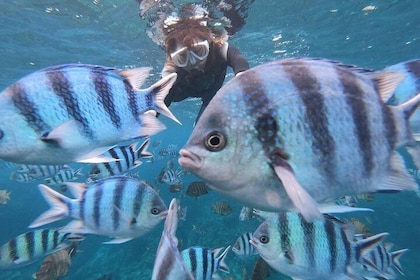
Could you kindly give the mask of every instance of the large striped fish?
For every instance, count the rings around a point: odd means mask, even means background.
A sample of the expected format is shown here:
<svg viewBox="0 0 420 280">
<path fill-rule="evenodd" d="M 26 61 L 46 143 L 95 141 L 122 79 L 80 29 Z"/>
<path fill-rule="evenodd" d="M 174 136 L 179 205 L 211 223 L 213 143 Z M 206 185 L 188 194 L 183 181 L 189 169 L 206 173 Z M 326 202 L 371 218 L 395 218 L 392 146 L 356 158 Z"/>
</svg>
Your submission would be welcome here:
<svg viewBox="0 0 420 280">
<path fill-rule="evenodd" d="M 0 268 L 15 268 L 29 264 L 46 255 L 56 252 L 70 245 L 67 241 L 74 240 L 81 240 L 81 237 L 67 233 L 63 233 L 57 229 L 39 229 L 27 232 L 16 237 L 0 247 Z"/>
<path fill-rule="evenodd" d="M 146 89 L 139 89 L 148 75 L 150 68 L 141 68 L 122 70 L 100 66 L 77 64 L 63 65 L 53 66 L 30 74 L 7 88 L 0 95 L 0 158 L 10 161 L 19 163 L 52 165 L 66 163 L 74 161 L 99 161 L 97 157 L 108 149 L 119 142 L 145 136 L 153 135 L 165 128 L 155 117 L 154 114 L 143 114 L 147 111 L 155 110 L 177 121 L 164 103 L 164 99 L 176 78 L 176 74 L 168 76 Z"/>
<path fill-rule="evenodd" d="M 403 103 L 416 96 L 420 91 L 420 59 L 415 59 L 396 64 L 385 68 L 383 71 L 390 72 L 400 72 L 404 74 L 405 78 L 390 96 L 385 100 L 386 104 L 393 105 L 398 105 Z M 416 111 L 410 119 L 410 125 L 412 129 L 414 136 L 418 142 L 420 139 L 420 111 Z"/>
<path fill-rule="evenodd" d="M 322 217 L 316 202 L 348 195 L 384 191 L 417 190 L 417 185 L 405 169 L 401 156 L 395 150 L 405 145 L 415 155 L 418 163 L 418 149 L 408 126 L 408 119 L 420 102 L 420 95 L 399 106 L 385 106 L 380 95 L 389 95 L 404 77 L 399 73 L 369 72 L 335 62 L 319 59 L 302 58 L 281 60 L 261 65 L 244 72 L 230 81 L 218 91 L 197 123 L 188 141 L 181 151 L 180 165 L 206 181 L 211 188 L 254 208 L 276 212 L 285 210 L 300 211 L 308 221 Z"/>
<path fill-rule="evenodd" d="M 383 233 L 353 242 L 354 233 L 353 229 L 331 219 L 317 220 L 307 223 L 301 214 L 294 212 L 283 212 L 270 215 L 255 231 L 250 242 L 256 249 L 261 257 L 274 269 L 295 279 L 320 279 L 327 280 L 362 279 L 363 274 L 353 275 L 360 272 L 354 268 L 363 266 L 360 262 L 362 257 L 379 245 L 388 234 Z"/>
<path fill-rule="evenodd" d="M 186 266 L 186 265 L 178 250 L 178 240 L 176 236 L 176 232 L 179 220 L 178 215 L 178 210 L 179 206 L 177 201 L 174 197 L 171 201 L 160 242 L 158 247 L 152 274 L 152 280 L 192 280 L 194 279 L 191 273 Z"/>
<path fill-rule="evenodd" d="M 39 185 L 40 191 L 51 207 L 51 208 L 38 217 L 29 227 L 38 227 L 67 217 L 71 217 L 78 220 L 71 222 L 61 230 L 61 231 L 84 234 L 95 234 L 114 237 L 115 239 L 103 243 L 110 244 L 117 244 L 125 242 L 142 235 L 149 231 L 166 217 L 167 211 L 164 203 L 156 191 L 144 182 L 131 177 L 121 176 L 110 177 L 87 184 L 70 182 L 65 183 L 76 197 L 76 199 L 69 198 L 53 190 L 45 185 Z"/>
</svg>

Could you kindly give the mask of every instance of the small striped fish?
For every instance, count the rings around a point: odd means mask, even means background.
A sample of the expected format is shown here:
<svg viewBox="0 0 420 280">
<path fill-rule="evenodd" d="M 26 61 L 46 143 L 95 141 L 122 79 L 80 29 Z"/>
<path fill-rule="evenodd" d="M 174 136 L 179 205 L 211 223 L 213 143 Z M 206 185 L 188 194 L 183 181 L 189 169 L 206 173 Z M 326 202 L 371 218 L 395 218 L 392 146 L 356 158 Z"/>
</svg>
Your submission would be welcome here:
<svg viewBox="0 0 420 280">
<path fill-rule="evenodd" d="M 45 185 L 39 185 L 40 190 L 46 201 L 50 204 L 51 208 L 38 217 L 30 226 L 31 228 L 40 226 L 69 217 L 77 219 L 66 226 L 61 230 L 68 232 L 84 234 L 91 233 L 101 235 L 114 237 L 115 239 L 104 243 L 109 244 L 117 244 L 125 242 L 142 235 L 148 232 L 161 221 L 167 215 L 166 206 L 156 191 L 144 182 L 131 177 L 121 176 L 110 177 L 87 184 L 71 182 L 66 183 L 77 199 L 71 199 L 53 190 Z"/>
<path fill-rule="evenodd" d="M 81 64 L 68 64 L 49 67 L 35 72 L 21 79 L 4 90 L 0 95 L 0 136 L 0 158 L 10 161 L 27 164 L 51 165 L 62 164 L 75 161 L 90 162 L 96 162 L 105 160 L 99 156 L 114 145 L 120 142 L 146 136 L 152 135 L 164 129 L 164 125 L 158 121 L 154 114 L 145 112 L 153 110 L 163 114 L 177 121 L 163 102 L 169 90 L 176 79 L 176 74 L 168 76 L 146 89 L 140 89 L 141 85 L 148 76 L 150 68 L 141 68 L 121 70 L 100 66 Z"/>
<path fill-rule="evenodd" d="M 196 247 L 191 247 L 182 251 L 181 255 L 188 269 L 192 274 L 195 280 L 202 280 L 221 279 L 216 273 L 218 269 L 224 272 L 229 273 L 229 268 L 226 264 L 224 260 L 231 246 L 224 248 L 210 249 L 202 247 L 194 246 Z"/>
<path fill-rule="evenodd" d="M 112 148 L 103 154 L 104 157 L 112 159 L 112 161 L 92 164 L 91 170 L 89 172 L 89 179 L 95 180 L 111 176 L 123 174 L 136 168 L 140 166 L 143 163 L 139 160 L 142 158 L 150 158 L 154 156 L 151 153 L 147 151 L 150 142 L 150 138 L 147 138 L 138 148 L 138 143 L 133 144 L 129 145 L 117 146 Z"/>
<path fill-rule="evenodd" d="M 179 220 L 178 213 L 179 206 L 177 201 L 174 197 L 171 201 L 168 212 L 161 238 L 158 248 L 153 269 L 152 280 L 192 280 L 194 279 L 183 260 L 177 247 L 178 245 L 178 240 L 176 236 L 176 232 Z"/>
<path fill-rule="evenodd" d="M 45 179 L 45 183 L 49 185 L 50 186 L 58 187 L 59 186 L 66 185 L 63 183 L 67 182 L 74 181 L 83 176 L 82 172 L 82 168 L 76 169 L 75 171 L 72 167 L 67 169 L 63 169 L 53 176 Z"/>
<path fill-rule="evenodd" d="M 34 179 L 45 179 L 53 176 L 60 172 L 62 170 L 71 169 L 71 167 L 67 165 L 36 165 L 20 164 L 17 171 L 19 173 L 24 173 L 28 174 L 28 176 Z"/>
<path fill-rule="evenodd" d="M 405 74 L 405 78 L 401 83 L 389 97 L 389 99 L 385 100 L 387 104 L 392 105 L 399 105 L 403 103 L 416 96 L 420 91 L 420 59 L 415 59 L 396 64 L 385 68 L 383 71 L 390 72 L 400 72 Z M 420 112 L 416 111 L 410 119 L 410 125 L 412 129 L 414 136 L 418 142 L 420 139 Z"/>
<path fill-rule="evenodd" d="M 66 247 L 69 245 L 66 241 L 70 241 L 73 237 L 74 240 L 82 238 L 66 233 L 60 232 L 59 229 L 38 229 L 36 230 L 30 231 L 20 235 L 0 247 L 0 268 L 13 268 L 26 265 L 46 255 L 53 253 Z"/>
<path fill-rule="evenodd" d="M 406 170 L 402 157 L 396 150 L 405 147 L 414 157 L 416 165 L 420 165 L 420 152 L 408 125 L 408 120 L 420 103 L 420 94 L 398 106 L 386 106 L 383 101 L 399 84 L 405 78 L 403 73 L 369 71 L 322 59 L 301 58 L 280 60 L 260 65 L 244 72 L 224 85 L 210 102 L 197 123 L 189 139 L 180 152 L 179 164 L 205 181 L 211 188 L 248 206 L 266 211 L 277 212 L 287 210 L 300 212 L 309 221 L 323 218 L 317 202 L 344 196 L 381 191 L 392 192 L 419 189 L 416 183 Z"/>
<path fill-rule="evenodd" d="M 325 279 L 323 280 L 347 279 L 346 276 L 351 277 L 348 279 L 364 279 L 362 278 L 351 278 L 353 272 L 351 269 L 354 264 L 358 264 L 363 256 L 380 244 L 388 234 L 383 233 L 359 240 L 354 241 L 354 234 L 350 233 L 354 230 L 339 222 L 332 219 L 317 220 L 307 223 L 301 214 L 294 212 L 281 212 L 281 213 L 270 215 L 258 228 L 254 233 L 250 243 L 255 247 L 259 254 L 273 269 L 296 279 Z"/>
<path fill-rule="evenodd" d="M 208 189 L 206 183 L 199 181 L 195 181 L 191 183 L 190 183 L 187 189 L 186 194 L 189 196 L 196 198 L 203 195 L 208 194 Z"/>
<path fill-rule="evenodd" d="M 165 183 L 171 185 L 181 183 L 181 181 L 180 177 L 182 173 L 182 170 L 167 169 L 164 173 L 161 180 Z"/>
<path fill-rule="evenodd" d="M 246 232 L 239 236 L 232 248 L 232 250 L 236 255 L 246 257 L 254 255 L 257 255 L 258 253 L 255 249 L 255 247 L 250 244 L 249 240 L 251 240 L 253 233 L 249 232 Z"/>
</svg>

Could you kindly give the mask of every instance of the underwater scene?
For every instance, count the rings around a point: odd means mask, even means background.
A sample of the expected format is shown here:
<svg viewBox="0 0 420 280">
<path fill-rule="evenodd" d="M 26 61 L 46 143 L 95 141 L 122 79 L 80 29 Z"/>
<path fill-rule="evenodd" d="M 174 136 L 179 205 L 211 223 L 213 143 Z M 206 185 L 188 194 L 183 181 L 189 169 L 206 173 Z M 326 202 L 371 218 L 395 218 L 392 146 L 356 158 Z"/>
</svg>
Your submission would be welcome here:
<svg viewBox="0 0 420 280">
<path fill-rule="evenodd" d="M 416 167 L 420 126 L 415 111 L 420 102 L 416 94 L 420 91 L 420 5 L 414 0 L 353 0 L 349 1 L 271 0 L 209 0 L 197 1 L 175 0 L 94 0 L 48 1 L 11 0 L 0 2 L 0 90 L 0 249 L 0 280 L 49 279 L 131 280 L 136 279 L 362 279 L 400 279 L 415 280 L 420 278 L 420 191 L 420 167 Z M 161 17 L 177 21 L 182 13 L 180 6 L 195 3 L 193 16 L 222 32 L 220 37 L 239 50 L 249 64 L 251 71 L 237 71 L 229 64 L 223 86 L 203 112 L 201 99 L 193 94 L 181 101 L 174 100 L 167 110 L 163 100 L 175 81 L 176 74 L 161 76 L 167 57 L 156 23 L 163 23 L 167 31 L 173 23 Z M 319 88 L 338 88 L 344 95 L 359 94 L 359 87 L 366 87 L 368 108 L 349 98 L 353 111 L 348 113 L 341 101 L 330 105 L 324 92 L 314 99 L 282 104 L 283 116 L 271 108 L 280 102 L 269 93 L 285 81 L 284 90 L 290 92 L 290 101 L 300 91 L 311 90 L 307 77 L 318 79 Z M 204 61 L 209 54 L 209 44 L 193 41 L 193 51 L 180 47 L 168 55 L 178 68 L 193 60 Z M 181 253 L 187 268 L 196 267 L 192 275 L 177 276 L 177 269 L 165 263 Z M 310 134 L 318 127 L 317 122 L 328 122 L 332 136 Z M 310 112 L 307 131 L 297 116 L 303 110 Z M 121 102 L 110 101 L 115 89 L 126 94 Z M 319 154 L 328 155 L 327 159 L 316 159 L 319 169 L 308 163 Z M 48 92 L 42 101 L 30 99 L 39 91 Z M 349 189 L 348 193 L 330 186 L 331 180 Z M 219 150 L 234 144 L 241 143 L 217 158 Z M 89 90 L 102 93 L 97 101 L 87 94 Z M 355 125 L 361 133 L 355 136 L 346 125 Z M 373 145 L 354 144 L 364 137 Z M 207 140 L 208 126 L 218 128 Z M 292 128 L 279 132 L 282 121 Z M 162 244 L 167 232 L 171 246 Z M 208 22 L 208 13 L 221 21 Z M 256 137 L 247 129 L 255 124 Z M 234 187 L 252 185 L 241 192 Z M 177 209 L 169 209 L 175 197 Z M 232 138 L 225 140 L 220 130 Z M 347 209 L 339 213 L 327 209 Z M 323 189 L 310 189 L 311 183 Z M 237 101 L 242 92 L 247 98 Z"/>
</svg>

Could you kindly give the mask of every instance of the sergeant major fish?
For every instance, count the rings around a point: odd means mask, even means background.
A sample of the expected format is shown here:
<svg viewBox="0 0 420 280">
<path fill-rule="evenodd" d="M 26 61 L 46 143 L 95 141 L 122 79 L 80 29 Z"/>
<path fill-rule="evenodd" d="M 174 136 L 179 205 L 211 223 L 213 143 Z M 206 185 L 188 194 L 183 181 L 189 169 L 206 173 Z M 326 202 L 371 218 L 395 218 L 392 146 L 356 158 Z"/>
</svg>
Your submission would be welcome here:
<svg viewBox="0 0 420 280">
<path fill-rule="evenodd" d="M 258 227 L 250 241 L 251 245 L 255 247 L 259 254 L 268 264 L 272 268 L 295 279 L 321 279 L 325 280 L 350 279 L 362 279 L 363 274 L 355 274 L 362 265 L 360 262 L 362 257 L 379 245 L 388 234 L 383 233 L 353 242 L 354 232 L 352 228 L 329 219 L 319 220 L 309 223 L 297 212 L 282 212 L 277 214 L 272 214 Z"/>
<path fill-rule="evenodd" d="M 405 145 L 415 156 L 418 164 L 418 149 L 408 126 L 408 119 L 420 103 L 420 95 L 399 106 L 386 106 L 380 98 L 391 93 L 404 77 L 401 73 L 368 72 L 355 67 L 345 66 L 339 63 L 320 59 L 301 58 L 281 60 L 261 65 L 246 71 L 231 80 L 218 91 L 197 123 L 188 141 L 180 151 L 179 164 L 208 183 L 209 187 L 248 206 L 263 210 L 275 212 L 286 210 L 299 211 L 308 221 L 321 217 L 317 202 L 346 195 L 382 191 L 417 190 L 417 185 L 405 169 L 401 156 L 395 150 Z"/>
<path fill-rule="evenodd" d="M 159 81 L 147 89 L 139 88 L 148 75 L 150 68 L 142 68 L 122 70 L 100 66 L 76 64 L 54 66 L 34 72 L 8 87 L 0 95 L 0 158 L 9 161 L 30 164 L 56 165 L 76 161 L 96 162 L 102 160 L 97 157 L 114 145 L 120 142 L 154 134 L 165 128 L 152 114 L 143 114 L 147 111 L 155 110 L 177 121 L 164 103 L 164 99 L 176 78 L 176 75 L 171 75 Z"/>
<path fill-rule="evenodd" d="M 35 261 L 41 257 L 58 251 L 70 245 L 66 241 L 77 240 L 81 240 L 82 237 L 68 233 L 59 232 L 59 229 L 36 229 L 38 230 L 29 231 L 16 237 L 0 247 L 0 268 L 4 269 L 6 268 L 11 269 L 29 264 Z"/>
<path fill-rule="evenodd" d="M 63 228 L 62 231 L 84 234 L 95 234 L 114 237 L 115 239 L 103 243 L 108 244 L 117 244 L 125 242 L 142 235 L 146 233 L 164 219 L 167 213 L 165 204 L 155 190 L 144 182 L 131 177 L 121 176 L 110 177 L 88 184 L 69 182 L 66 183 L 77 199 L 73 199 L 69 198 L 53 190 L 45 185 L 39 185 L 39 189 L 46 200 L 50 204 L 51 208 L 38 217 L 30 226 L 32 228 L 41 226 L 67 217 L 71 217 L 77 219 Z"/>
</svg>

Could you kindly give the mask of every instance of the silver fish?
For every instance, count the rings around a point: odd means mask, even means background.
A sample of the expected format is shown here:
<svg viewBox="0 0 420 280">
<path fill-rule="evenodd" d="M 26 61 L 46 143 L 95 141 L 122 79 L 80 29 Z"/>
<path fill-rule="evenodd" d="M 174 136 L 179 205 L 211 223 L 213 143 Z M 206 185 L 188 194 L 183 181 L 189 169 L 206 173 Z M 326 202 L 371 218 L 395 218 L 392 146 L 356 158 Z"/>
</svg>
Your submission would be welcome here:
<svg viewBox="0 0 420 280">
<path fill-rule="evenodd" d="M 70 245 L 65 241 L 76 240 L 81 240 L 81 237 L 67 233 L 63 233 L 57 229 L 39 229 L 27 232 L 16 237 L 0 247 L 0 268 L 13 268 L 29 264 L 44 256 L 56 252 Z"/>
<path fill-rule="evenodd" d="M 310 223 L 306 222 L 301 214 L 294 212 L 282 212 L 270 216 L 262 223 L 254 233 L 250 242 L 255 247 L 259 254 L 269 265 L 273 269 L 289 276 L 295 279 L 321 279 L 325 280 L 346 279 L 363 279 L 357 273 L 358 278 L 354 278 L 354 267 L 357 265 L 361 266 L 361 257 L 380 244 L 388 234 L 383 233 L 353 242 L 354 234 L 352 228 L 329 219 L 319 220 Z"/>
<path fill-rule="evenodd" d="M 69 165 L 36 165 L 20 164 L 17 171 L 19 173 L 27 173 L 31 178 L 36 179 L 45 179 L 53 176 L 60 172 L 62 170 L 72 169 Z"/>
<path fill-rule="evenodd" d="M 68 216 L 77 219 L 63 228 L 62 231 L 84 234 L 94 234 L 115 237 L 115 239 L 103 243 L 108 244 L 117 244 L 125 242 L 142 235 L 148 232 L 161 221 L 165 218 L 167 211 L 164 203 L 156 191 L 144 182 L 134 178 L 125 176 L 114 176 L 87 184 L 71 182 L 65 182 L 77 199 L 71 199 L 53 190 L 45 185 L 39 185 L 40 191 L 51 207 L 34 221 L 29 227 L 34 228 L 56 221 L 60 220 Z"/>
<path fill-rule="evenodd" d="M 103 154 L 104 157 L 112 159 L 112 160 L 108 162 L 96 163 L 92 164 L 91 170 L 89 172 L 89 178 L 95 180 L 111 176 L 122 174 L 135 169 L 142 164 L 141 158 L 150 158 L 154 156 L 151 153 L 147 151 L 150 142 L 150 138 L 148 138 L 140 145 L 136 143 L 130 145 L 126 145 L 118 146 L 112 148 Z"/>
<path fill-rule="evenodd" d="M 54 66 L 34 72 L 8 87 L 0 95 L 0 158 L 18 163 L 49 165 L 63 164 L 74 161 L 96 162 L 102 160 L 99 156 L 111 147 L 119 142 L 152 135 L 164 129 L 164 125 L 159 122 L 153 113 L 144 113 L 153 110 L 159 112 L 177 121 L 163 101 L 176 78 L 176 74 L 163 79 L 146 89 L 139 88 L 148 75 L 150 68 L 141 68 L 121 70 L 100 66 L 79 64 L 69 64 Z"/>
<path fill-rule="evenodd" d="M 247 257 L 248 256 L 257 255 L 258 253 L 255 249 L 255 247 L 250 244 L 249 240 L 251 240 L 253 234 L 251 232 L 248 232 L 241 234 L 236 241 L 232 248 L 232 250 L 236 255 L 241 256 Z"/>
<path fill-rule="evenodd" d="M 405 169 L 401 155 L 395 149 L 405 146 L 415 156 L 416 164 L 420 163 L 419 150 L 409 129 L 407 119 L 417 108 L 420 102 L 420 95 L 399 106 L 386 106 L 380 98 L 380 94 L 386 95 L 393 91 L 403 78 L 401 73 L 366 72 L 360 69 L 321 59 L 300 58 L 280 60 L 255 67 L 234 78 L 221 88 L 209 104 L 197 123 L 187 143 L 180 151 L 179 164 L 208 183 L 209 187 L 250 207 L 275 212 L 287 210 L 298 211 L 309 221 L 322 217 L 316 202 L 348 195 L 380 191 L 418 190 L 417 185 Z"/>
<path fill-rule="evenodd" d="M 79 178 L 83 176 L 82 172 L 82 168 L 79 168 L 75 170 L 73 168 L 69 168 L 67 169 L 63 169 L 53 176 L 45 179 L 45 183 L 49 185 L 50 186 L 56 186 L 54 187 L 65 185 L 64 183 L 77 180 Z"/>
<path fill-rule="evenodd" d="M 176 236 L 176 232 L 178 224 L 178 211 L 179 207 L 177 201 L 174 197 L 171 201 L 168 212 L 161 238 L 158 248 L 153 269 L 152 280 L 194 280 L 193 276 L 187 268 L 178 250 L 178 240 Z"/>
<path fill-rule="evenodd" d="M 225 264 L 225 259 L 230 249 L 230 245 L 226 248 L 209 249 L 203 247 L 195 246 L 184 250 L 180 253 L 185 263 L 187 268 L 191 273 L 196 280 L 204 280 L 221 279 L 219 275 L 216 274 L 217 270 L 220 270 L 224 272 L 229 273 L 229 267 Z"/>
<path fill-rule="evenodd" d="M 420 91 L 420 59 L 415 59 L 396 64 L 385 68 L 383 71 L 388 72 L 400 72 L 406 75 L 404 79 L 398 86 L 385 100 L 386 104 L 393 105 L 397 105 L 402 104 L 407 101 L 416 96 Z M 416 111 L 410 119 L 410 124 L 413 134 L 417 141 L 420 141 L 420 111 Z"/>
</svg>

